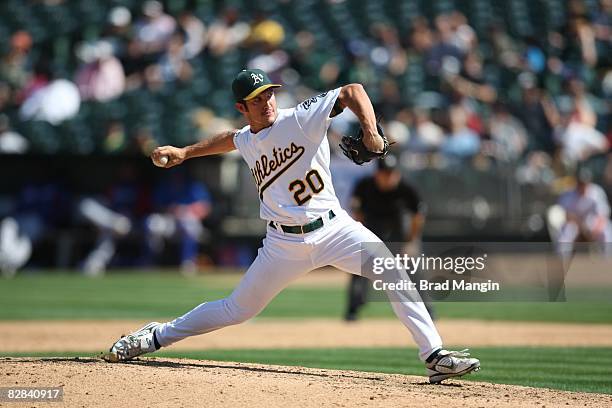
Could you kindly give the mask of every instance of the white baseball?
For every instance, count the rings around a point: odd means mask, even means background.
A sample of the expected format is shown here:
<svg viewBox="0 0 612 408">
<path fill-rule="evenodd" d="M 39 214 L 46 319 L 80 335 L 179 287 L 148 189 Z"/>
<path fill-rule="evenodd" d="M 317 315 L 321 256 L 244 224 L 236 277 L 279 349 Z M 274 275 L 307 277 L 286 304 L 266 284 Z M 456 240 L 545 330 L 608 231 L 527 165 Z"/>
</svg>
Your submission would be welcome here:
<svg viewBox="0 0 612 408">
<path fill-rule="evenodd" d="M 153 161 L 156 166 L 161 167 L 165 167 L 169 160 L 168 156 L 164 155 L 165 156 L 161 156 L 158 160 L 155 160 Z"/>
</svg>

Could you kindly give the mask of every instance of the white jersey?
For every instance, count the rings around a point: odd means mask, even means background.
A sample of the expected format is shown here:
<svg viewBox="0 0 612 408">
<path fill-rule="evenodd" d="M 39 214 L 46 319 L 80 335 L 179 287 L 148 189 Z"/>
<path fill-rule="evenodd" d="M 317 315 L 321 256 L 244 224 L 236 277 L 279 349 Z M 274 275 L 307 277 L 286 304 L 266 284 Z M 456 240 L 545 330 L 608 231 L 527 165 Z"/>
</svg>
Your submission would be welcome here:
<svg viewBox="0 0 612 408">
<path fill-rule="evenodd" d="M 338 88 L 308 99 L 292 109 L 278 109 L 278 115 L 273 125 L 254 134 L 250 130 L 250 126 L 243 127 L 234 137 L 234 144 L 248 165 L 257 185 L 260 199 L 260 217 L 265 220 L 272 221 L 287 225 L 302 225 L 322 216 L 332 210 L 338 213 L 340 206 L 333 187 L 330 169 L 330 149 L 327 140 L 327 130 L 331 121 L 330 114 L 341 89 Z"/>
<path fill-rule="evenodd" d="M 582 196 L 574 189 L 563 194 L 559 199 L 559 203 L 566 211 L 577 217 L 589 227 L 596 221 L 597 217 L 603 216 L 609 219 L 610 213 L 610 209 L 606 194 L 602 188 L 596 184 L 590 183 L 586 188 L 585 194 Z"/>
</svg>

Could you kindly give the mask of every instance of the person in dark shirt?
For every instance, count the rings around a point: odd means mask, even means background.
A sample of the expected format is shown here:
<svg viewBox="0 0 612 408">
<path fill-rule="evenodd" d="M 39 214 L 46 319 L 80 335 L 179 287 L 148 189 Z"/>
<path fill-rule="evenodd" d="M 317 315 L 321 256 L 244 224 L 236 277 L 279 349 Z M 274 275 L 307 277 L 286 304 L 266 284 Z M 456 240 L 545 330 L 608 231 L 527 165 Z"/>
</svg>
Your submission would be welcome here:
<svg viewBox="0 0 612 408">
<path fill-rule="evenodd" d="M 552 155 L 555 152 L 556 146 L 553 135 L 553 128 L 558 124 L 558 113 L 554 104 L 551 100 L 537 84 L 537 79 L 532 73 L 523 73 L 518 77 L 518 81 L 521 91 L 521 99 L 512 108 L 512 114 L 518 118 L 524 125 L 528 133 L 529 141 L 528 150 L 544 151 Z"/>
<path fill-rule="evenodd" d="M 423 203 L 418 193 L 408 182 L 403 179 L 398 166 L 398 158 L 391 154 L 378 161 L 378 168 L 375 174 L 364 178 L 358 182 L 353 191 L 352 198 L 352 212 L 355 219 L 361 222 L 385 242 L 398 242 L 415 243 L 420 240 L 424 219 Z M 367 301 L 367 295 L 369 284 L 369 279 L 352 274 L 349 286 L 348 305 L 344 320 L 351 321 L 356 320 L 358 311 Z M 407 212 L 411 214 L 411 220 L 409 228 L 405 221 Z"/>
</svg>

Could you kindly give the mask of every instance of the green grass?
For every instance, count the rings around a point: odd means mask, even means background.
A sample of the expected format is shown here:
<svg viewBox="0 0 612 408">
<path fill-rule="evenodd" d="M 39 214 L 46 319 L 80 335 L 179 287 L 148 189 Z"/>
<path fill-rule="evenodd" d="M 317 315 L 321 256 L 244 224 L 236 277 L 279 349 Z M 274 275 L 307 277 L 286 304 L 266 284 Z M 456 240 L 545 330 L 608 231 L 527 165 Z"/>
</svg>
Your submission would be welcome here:
<svg viewBox="0 0 612 408">
<path fill-rule="evenodd" d="M 473 355 L 482 360 L 482 371 L 463 378 L 469 380 L 550 388 L 572 391 L 594 392 L 612 394 L 612 348 L 574 348 L 478 347 L 471 350 Z M 416 359 L 416 349 L 394 348 L 346 348 L 342 349 L 296 349 L 260 350 L 165 351 L 158 353 L 157 356 L 225 361 L 234 361 L 282 365 L 295 365 L 319 368 L 342 369 L 375 372 L 424 375 L 423 365 Z M 84 356 L 89 353 L 37 353 L 36 356 Z M 33 356 L 33 354 L 1 354 L 5 356 Z"/>
<path fill-rule="evenodd" d="M 483 367 L 477 374 L 466 376 L 465 379 L 507 384 L 513 384 L 576 391 L 584 391 L 612 394 L 612 348 L 554 348 L 496 347 L 494 348 L 475 348 L 470 351 L 482 361 Z M 262 350 L 215 350 L 196 352 L 163 352 L 164 356 L 225 361 L 235 361 L 284 365 L 297 365 L 311 367 L 392 373 L 424 375 L 424 367 L 416 357 L 417 351 L 403 348 L 360 348 L 352 349 L 319 349 Z"/>
<path fill-rule="evenodd" d="M 90 279 L 74 274 L 49 273 L 34 275 L 21 275 L 11 280 L 0 280 L 0 320 L 47 319 L 128 319 L 171 318 L 182 314 L 202 302 L 222 298 L 231 292 L 240 275 L 209 275 L 188 279 L 174 274 L 132 272 L 112 274 L 102 279 Z M 524 303 L 493 302 L 483 303 L 455 302 L 451 303 L 436 303 L 434 307 L 438 317 L 498 320 L 600 323 L 612 323 L 612 302 Z M 277 318 L 340 318 L 344 312 L 346 300 L 346 289 L 338 285 L 327 287 L 312 287 L 298 286 L 285 289 L 263 312 L 260 317 Z M 387 302 L 376 301 L 369 304 L 364 310 L 363 317 L 384 317 L 393 318 L 393 314 Z"/>
</svg>

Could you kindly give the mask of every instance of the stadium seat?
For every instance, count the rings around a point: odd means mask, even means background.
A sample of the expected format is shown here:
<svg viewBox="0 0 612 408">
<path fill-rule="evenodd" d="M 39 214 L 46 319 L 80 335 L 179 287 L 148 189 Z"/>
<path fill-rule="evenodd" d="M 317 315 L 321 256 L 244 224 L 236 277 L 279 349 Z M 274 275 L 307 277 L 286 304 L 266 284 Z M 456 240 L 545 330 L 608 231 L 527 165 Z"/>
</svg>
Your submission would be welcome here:
<svg viewBox="0 0 612 408">
<path fill-rule="evenodd" d="M 35 153 L 50 154 L 60 153 L 61 141 L 56 128 L 52 125 L 43 121 L 25 121 L 17 125 L 17 130 L 30 141 L 30 150 Z"/>
</svg>

